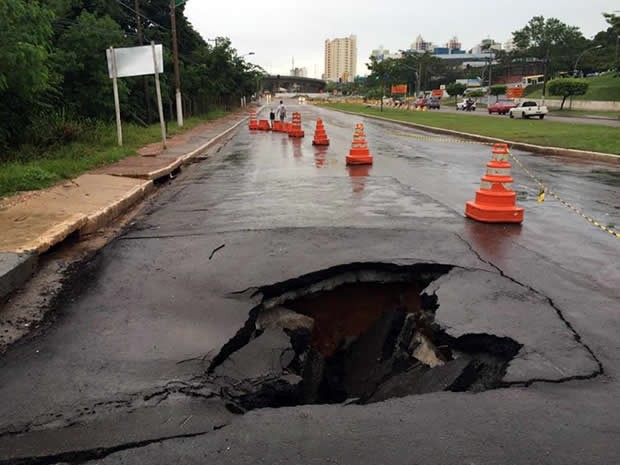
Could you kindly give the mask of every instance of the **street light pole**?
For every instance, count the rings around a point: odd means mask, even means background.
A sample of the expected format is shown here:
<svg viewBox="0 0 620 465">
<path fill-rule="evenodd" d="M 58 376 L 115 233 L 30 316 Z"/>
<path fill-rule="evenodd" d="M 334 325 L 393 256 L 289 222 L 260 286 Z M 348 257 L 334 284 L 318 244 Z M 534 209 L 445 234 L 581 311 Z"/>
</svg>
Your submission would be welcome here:
<svg viewBox="0 0 620 465">
<path fill-rule="evenodd" d="M 183 119 L 182 98 L 180 84 L 179 58 L 178 53 L 178 46 L 176 22 L 175 5 L 175 0 L 170 0 L 171 20 L 171 28 L 173 51 L 173 56 L 175 79 L 177 120 L 178 126 L 183 127 Z"/>
<path fill-rule="evenodd" d="M 590 51 L 602 48 L 604 46 L 599 44 L 600 45 L 587 49 L 580 54 L 577 59 L 575 63 L 573 74 L 573 77 L 577 77 L 578 67 L 579 60 L 580 60 L 583 55 Z"/>
</svg>

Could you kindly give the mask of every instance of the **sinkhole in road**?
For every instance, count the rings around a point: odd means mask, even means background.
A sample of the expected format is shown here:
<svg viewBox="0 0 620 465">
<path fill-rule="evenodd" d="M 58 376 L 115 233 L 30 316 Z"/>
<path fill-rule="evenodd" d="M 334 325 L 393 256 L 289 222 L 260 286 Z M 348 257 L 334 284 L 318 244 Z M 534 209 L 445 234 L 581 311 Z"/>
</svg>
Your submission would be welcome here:
<svg viewBox="0 0 620 465">
<path fill-rule="evenodd" d="M 403 396 L 442 391 L 481 391 L 499 387 L 507 366 L 522 346 L 514 340 L 489 334 L 468 334 L 457 338 L 449 336 L 434 319 L 440 304 L 435 294 L 425 292 L 429 285 L 453 269 L 449 265 L 421 264 L 406 266 L 378 264 L 356 264 L 327 270 L 261 289 L 263 302 L 253 309 L 246 324 L 215 358 L 209 370 L 219 383 L 232 411 L 242 412 L 256 408 L 316 404 L 350 403 L 367 404 Z"/>
</svg>

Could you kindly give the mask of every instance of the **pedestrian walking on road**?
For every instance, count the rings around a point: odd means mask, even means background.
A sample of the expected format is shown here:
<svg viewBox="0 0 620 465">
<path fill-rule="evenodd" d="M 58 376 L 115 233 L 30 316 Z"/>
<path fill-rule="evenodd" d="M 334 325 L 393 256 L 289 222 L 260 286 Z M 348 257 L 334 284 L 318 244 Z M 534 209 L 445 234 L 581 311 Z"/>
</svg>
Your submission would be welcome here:
<svg viewBox="0 0 620 465">
<path fill-rule="evenodd" d="M 282 100 L 281 100 L 279 105 L 277 108 L 276 113 L 276 117 L 280 117 L 279 118 L 282 123 L 284 123 L 286 116 L 286 109 L 284 105 Z"/>
<path fill-rule="evenodd" d="M 270 110 L 270 123 L 272 128 L 273 128 L 275 119 L 276 117 L 275 113 L 272 107 Z"/>
</svg>

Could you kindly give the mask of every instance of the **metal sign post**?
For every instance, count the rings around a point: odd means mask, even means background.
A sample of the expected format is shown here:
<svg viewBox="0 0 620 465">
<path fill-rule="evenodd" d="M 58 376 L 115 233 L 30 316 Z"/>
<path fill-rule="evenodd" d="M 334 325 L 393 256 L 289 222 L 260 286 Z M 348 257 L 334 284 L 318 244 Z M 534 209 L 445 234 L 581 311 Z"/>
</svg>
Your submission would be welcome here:
<svg viewBox="0 0 620 465">
<path fill-rule="evenodd" d="M 159 77 L 157 56 L 155 46 L 155 42 L 152 40 L 151 45 L 153 54 L 154 70 L 156 89 L 158 109 L 160 121 L 161 128 L 161 132 L 163 148 L 166 149 L 166 130 L 163 109 Z"/>
<path fill-rule="evenodd" d="M 118 145 L 121 146 L 123 145 L 123 138 L 121 122 L 120 106 L 117 77 L 117 69 L 115 52 L 113 47 L 110 47 L 111 64 L 112 72 L 113 88 L 115 107 L 116 117 L 117 135 Z"/>
</svg>

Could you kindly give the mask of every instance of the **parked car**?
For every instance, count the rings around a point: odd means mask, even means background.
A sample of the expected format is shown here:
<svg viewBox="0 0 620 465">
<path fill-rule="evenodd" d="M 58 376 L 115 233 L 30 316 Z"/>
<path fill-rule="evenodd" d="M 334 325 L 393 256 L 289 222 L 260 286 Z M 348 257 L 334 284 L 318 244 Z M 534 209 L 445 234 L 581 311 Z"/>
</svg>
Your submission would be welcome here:
<svg viewBox="0 0 620 465">
<path fill-rule="evenodd" d="M 461 110 L 462 111 L 476 111 L 476 103 L 474 100 L 470 99 L 466 99 L 461 102 L 457 104 L 456 109 L 457 111 Z"/>
<path fill-rule="evenodd" d="M 509 112 L 510 118 L 520 117 L 525 119 L 526 118 L 537 117 L 542 120 L 548 112 L 547 106 L 540 106 L 537 102 L 533 101 L 523 101 L 516 106 L 510 109 Z"/>
<path fill-rule="evenodd" d="M 504 115 L 508 114 L 510 109 L 516 106 L 515 102 L 509 101 L 499 101 L 494 104 L 490 105 L 487 109 L 489 114 L 496 113 L 500 115 Z"/>
<path fill-rule="evenodd" d="M 427 99 L 426 105 L 429 110 L 434 109 L 440 110 L 441 106 L 440 98 L 436 97 L 431 97 Z"/>
</svg>

